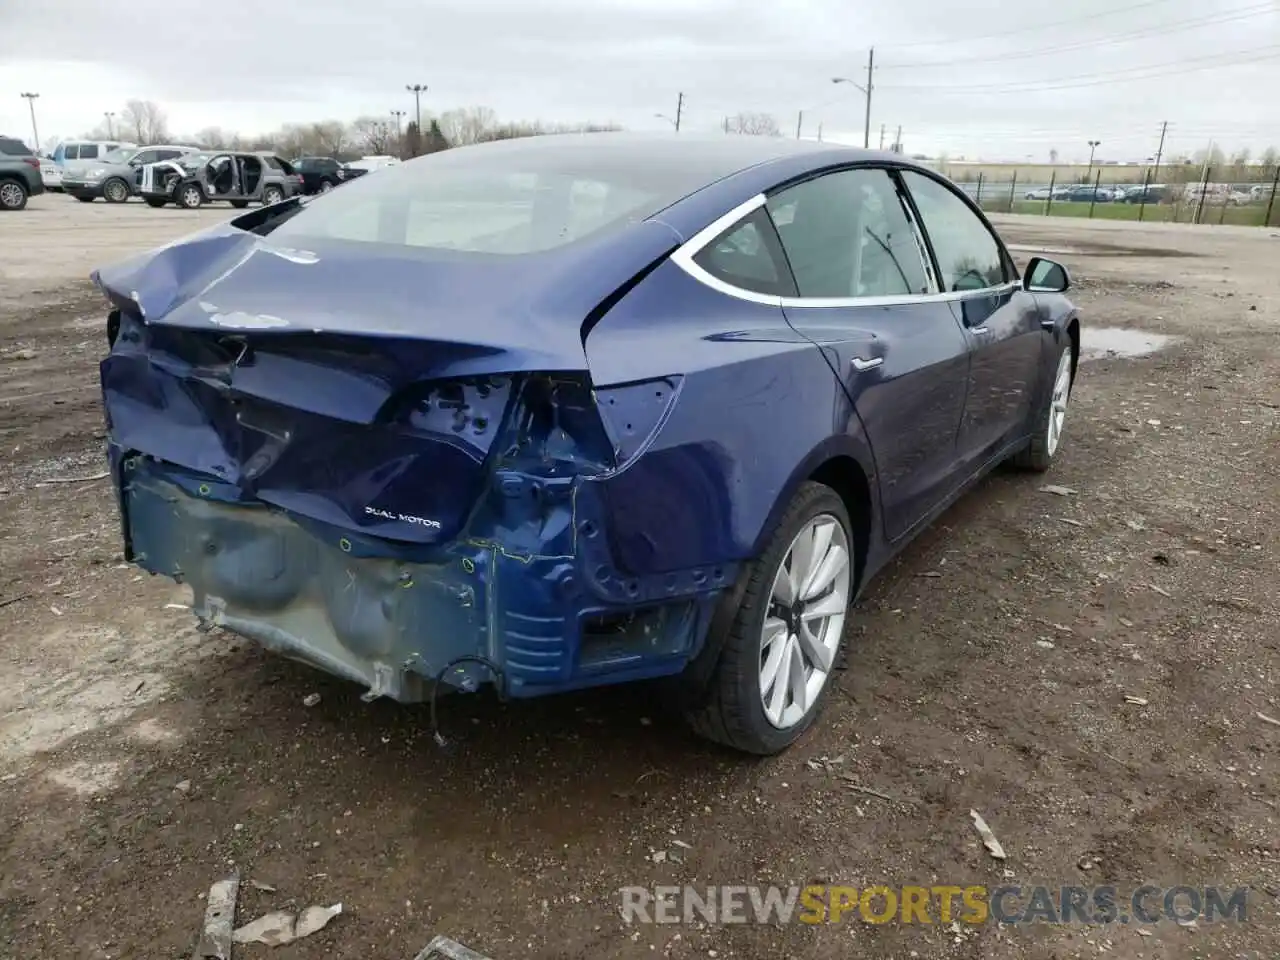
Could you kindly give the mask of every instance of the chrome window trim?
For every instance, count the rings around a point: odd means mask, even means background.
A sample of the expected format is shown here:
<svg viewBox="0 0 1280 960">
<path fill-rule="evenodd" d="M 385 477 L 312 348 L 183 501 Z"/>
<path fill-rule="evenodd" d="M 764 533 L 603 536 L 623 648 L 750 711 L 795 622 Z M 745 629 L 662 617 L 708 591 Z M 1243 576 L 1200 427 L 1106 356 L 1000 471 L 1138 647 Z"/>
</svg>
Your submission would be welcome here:
<svg viewBox="0 0 1280 960">
<path fill-rule="evenodd" d="M 1021 281 L 1012 281 L 977 290 L 894 295 L 874 297 L 822 298 L 787 297 L 758 293 L 726 282 L 712 275 L 696 263 L 694 258 L 723 232 L 767 203 L 768 197 L 761 192 L 721 216 L 687 240 L 669 256 L 672 261 L 697 281 L 723 294 L 754 303 L 771 306 L 800 308 L 879 307 L 946 302 L 999 295 L 1023 288 Z M 914 222 L 911 223 L 913 233 L 917 232 Z"/>
</svg>

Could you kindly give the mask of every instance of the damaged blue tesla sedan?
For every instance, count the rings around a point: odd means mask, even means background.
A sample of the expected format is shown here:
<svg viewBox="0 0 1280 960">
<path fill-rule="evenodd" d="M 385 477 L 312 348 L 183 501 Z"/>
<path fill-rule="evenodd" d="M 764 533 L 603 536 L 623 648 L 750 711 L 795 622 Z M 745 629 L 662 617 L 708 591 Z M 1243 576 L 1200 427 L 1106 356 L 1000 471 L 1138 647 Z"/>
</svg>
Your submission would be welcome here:
<svg viewBox="0 0 1280 960">
<path fill-rule="evenodd" d="M 1022 274 L 977 207 L 945 178 L 898 155 L 759 137 L 649 138 L 612 134 L 531 138 L 450 150 L 401 165 L 314 200 L 278 203 L 93 275 L 112 305 L 101 377 L 127 559 L 191 585 L 197 617 L 403 702 L 492 682 L 503 696 L 529 697 L 597 685 L 666 676 L 697 731 L 746 752 L 783 750 L 812 723 L 837 662 L 848 607 L 887 560 L 986 471 L 1007 460 L 1042 472 L 1058 451 L 1078 354 L 1079 329 L 1063 267 L 1037 257 Z"/>
</svg>

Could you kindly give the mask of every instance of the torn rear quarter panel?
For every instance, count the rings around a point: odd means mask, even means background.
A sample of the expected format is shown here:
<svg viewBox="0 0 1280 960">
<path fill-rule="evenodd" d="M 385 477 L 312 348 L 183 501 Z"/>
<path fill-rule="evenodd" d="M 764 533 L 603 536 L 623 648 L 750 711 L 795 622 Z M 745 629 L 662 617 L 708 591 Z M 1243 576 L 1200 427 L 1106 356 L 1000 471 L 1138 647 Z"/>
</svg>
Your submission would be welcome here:
<svg viewBox="0 0 1280 960">
<path fill-rule="evenodd" d="M 368 695 L 418 700 L 445 666 L 459 656 L 483 656 L 500 667 L 502 689 L 518 696 L 678 672 L 700 644 L 718 590 L 707 570 L 665 571 L 662 577 L 638 577 L 614 563 L 602 486 L 643 446 L 678 393 L 678 381 L 667 381 L 667 402 L 620 434 L 600 415 L 580 337 L 580 319 L 629 277 L 623 267 L 641 253 L 662 257 L 673 241 L 668 227 L 643 224 L 609 260 L 597 249 L 544 257 L 536 269 L 522 258 L 424 257 L 325 241 L 305 250 L 275 248 L 259 236 L 216 230 L 94 277 L 119 309 L 111 352 L 101 366 L 112 469 L 118 487 L 129 560 L 191 585 L 197 616 L 368 687 Z M 443 678 L 454 687 L 471 688 L 489 677 L 482 667 L 464 664 Z"/>
</svg>

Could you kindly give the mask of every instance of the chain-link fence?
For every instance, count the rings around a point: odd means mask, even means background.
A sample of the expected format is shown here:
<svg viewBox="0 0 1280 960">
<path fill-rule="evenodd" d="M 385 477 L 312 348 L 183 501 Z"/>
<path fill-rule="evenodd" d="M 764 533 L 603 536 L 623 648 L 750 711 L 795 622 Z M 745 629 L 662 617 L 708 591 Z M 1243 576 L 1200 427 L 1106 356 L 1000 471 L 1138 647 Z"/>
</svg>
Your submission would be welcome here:
<svg viewBox="0 0 1280 960">
<path fill-rule="evenodd" d="M 1261 226 L 1280 226 L 1280 167 L 1224 166 L 1150 168 L 1126 182 L 1116 181 L 1114 171 L 1097 169 L 1092 175 L 1050 172 L 1048 179 L 991 176 L 987 172 L 946 171 L 985 211 L 1108 219 Z"/>
</svg>

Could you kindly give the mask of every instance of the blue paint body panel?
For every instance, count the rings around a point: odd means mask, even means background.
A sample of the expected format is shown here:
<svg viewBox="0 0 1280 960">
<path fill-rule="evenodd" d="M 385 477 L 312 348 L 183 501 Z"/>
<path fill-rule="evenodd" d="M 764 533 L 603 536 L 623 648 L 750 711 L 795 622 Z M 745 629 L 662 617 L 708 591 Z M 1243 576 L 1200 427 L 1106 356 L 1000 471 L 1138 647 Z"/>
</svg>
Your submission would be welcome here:
<svg viewBox="0 0 1280 960">
<path fill-rule="evenodd" d="M 1017 292 L 983 314 L 1001 332 L 993 354 L 973 342 L 964 308 L 942 302 L 810 309 L 731 296 L 702 283 L 667 257 L 679 244 L 760 191 L 838 164 L 903 161 L 847 149 L 753 143 L 724 175 L 615 229 L 533 254 L 494 256 L 329 239 L 274 241 L 267 213 L 250 215 L 93 274 L 114 306 L 111 350 L 100 366 L 109 448 L 128 560 L 191 585 L 197 616 L 368 687 L 369 695 L 417 700 L 439 679 L 466 690 L 492 678 L 488 668 L 459 658 L 484 658 L 505 694 L 524 696 L 679 673 L 704 649 L 714 609 L 765 544 L 798 485 L 835 461 L 865 480 L 859 585 L 993 462 L 1021 443 L 1073 311 L 1064 297 Z M 853 357 L 883 359 L 871 375 L 851 373 Z"/>
</svg>

